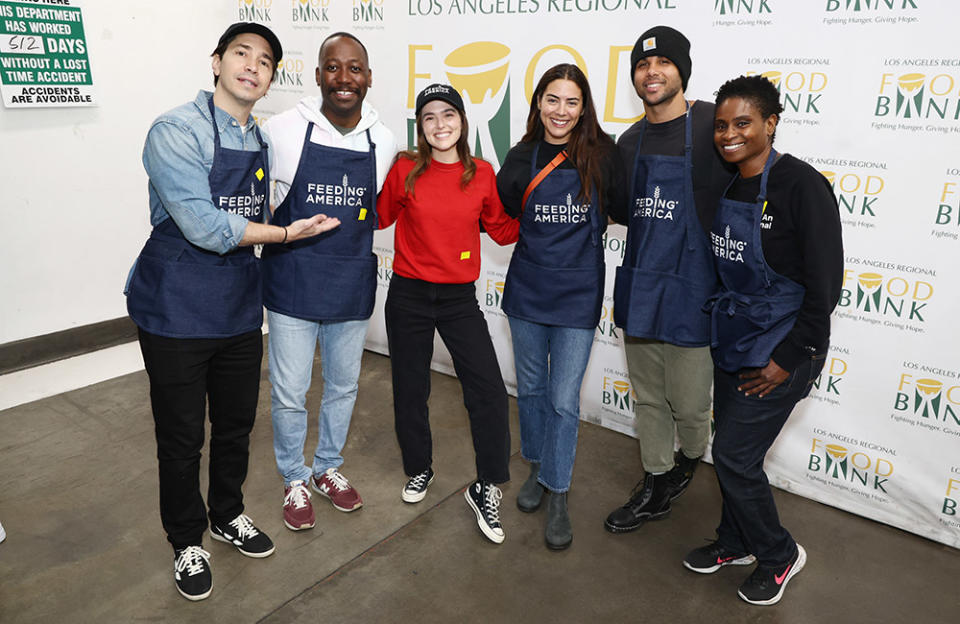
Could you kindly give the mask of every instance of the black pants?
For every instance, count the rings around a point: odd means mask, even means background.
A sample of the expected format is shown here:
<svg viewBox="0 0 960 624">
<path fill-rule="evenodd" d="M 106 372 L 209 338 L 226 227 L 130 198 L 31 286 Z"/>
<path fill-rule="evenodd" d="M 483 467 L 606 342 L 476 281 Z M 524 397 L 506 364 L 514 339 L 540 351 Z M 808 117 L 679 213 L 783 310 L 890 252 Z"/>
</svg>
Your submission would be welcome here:
<svg viewBox="0 0 960 624">
<path fill-rule="evenodd" d="M 508 466 L 510 441 L 507 396 L 499 366 L 485 319 L 477 303 L 474 284 L 437 284 L 402 277 L 393 274 L 385 307 L 385 318 L 391 361 L 396 432 L 401 450 L 405 474 L 412 476 L 424 471 L 432 465 L 432 443 L 427 404 L 430 392 L 430 364 L 433 352 L 434 332 L 437 331 L 450 353 L 463 391 L 465 406 L 469 414 L 478 479 L 499 484 L 510 479 Z"/>
<path fill-rule="evenodd" d="M 140 329 L 139 340 L 150 383 L 151 404 L 155 422 L 159 474 L 161 522 L 174 549 L 199 544 L 208 525 L 206 507 L 200 491 L 199 470 L 205 430 L 206 402 L 209 396 L 209 415 L 211 424 L 208 501 L 210 521 L 220 524 L 231 521 L 244 511 L 242 489 L 248 466 L 249 435 L 254 423 L 258 398 L 262 355 L 262 333 L 257 330 L 234 337 L 219 339 L 182 339 L 157 336 Z"/>
<path fill-rule="evenodd" d="M 737 374 L 728 373 L 715 366 L 714 373 L 714 413 L 716 432 L 712 448 L 714 465 L 722 493 L 722 507 L 721 522 L 717 530 L 719 543 L 731 549 L 756 555 L 759 565 L 770 567 L 782 565 L 789 561 L 796 552 L 796 543 L 788 531 L 781 525 L 772 493 L 763 466 L 766 453 L 774 442 L 796 404 L 808 394 L 824 363 L 824 355 L 804 360 L 785 381 L 764 397 L 746 396 L 736 388 L 741 382 Z"/>
</svg>

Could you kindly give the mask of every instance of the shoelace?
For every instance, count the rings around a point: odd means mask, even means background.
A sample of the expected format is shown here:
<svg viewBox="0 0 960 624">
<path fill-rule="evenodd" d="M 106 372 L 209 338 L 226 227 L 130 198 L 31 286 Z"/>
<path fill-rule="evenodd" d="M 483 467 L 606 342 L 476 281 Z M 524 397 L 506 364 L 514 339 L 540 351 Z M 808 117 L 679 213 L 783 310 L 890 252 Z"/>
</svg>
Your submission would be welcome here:
<svg viewBox="0 0 960 624">
<path fill-rule="evenodd" d="M 428 479 L 429 475 L 429 471 L 425 471 L 411 478 L 408 484 L 407 489 L 420 489 Z"/>
<path fill-rule="evenodd" d="M 502 491 L 495 485 L 488 484 L 484 486 L 484 493 L 485 511 L 491 523 L 499 523 L 499 508 L 502 497 Z"/>
<path fill-rule="evenodd" d="M 242 514 L 229 523 L 229 525 L 236 529 L 238 533 L 237 538 L 242 539 L 258 536 L 259 532 L 253 524 L 251 519 L 246 514 Z"/>
<path fill-rule="evenodd" d="M 203 561 L 209 561 L 210 554 L 199 546 L 189 546 L 181 552 L 176 561 L 175 568 L 177 572 L 182 572 L 186 570 L 187 576 L 193 576 L 203 571 Z"/>
<path fill-rule="evenodd" d="M 307 500 L 311 495 L 309 491 L 304 485 L 302 481 L 291 483 L 289 492 L 285 495 L 284 505 L 292 503 L 296 509 L 301 509 L 307 506 Z"/>
<path fill-rule="evenodd" d="M 343 491 L 349 488 L 349 484 L 345 477 L 336 470 L 333 470 L 325 475 L 333 484 L 338 490 Z"/>
</svg>

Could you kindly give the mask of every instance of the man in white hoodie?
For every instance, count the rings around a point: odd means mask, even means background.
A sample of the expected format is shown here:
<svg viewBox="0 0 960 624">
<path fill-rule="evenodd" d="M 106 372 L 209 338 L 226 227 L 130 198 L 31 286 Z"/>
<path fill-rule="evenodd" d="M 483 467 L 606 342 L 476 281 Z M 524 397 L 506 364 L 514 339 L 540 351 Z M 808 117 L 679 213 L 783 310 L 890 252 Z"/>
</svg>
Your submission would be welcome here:
<svg viewBox="0 0 960 624">
<path fill-rule="evenodd" d="M 275 209 L 271 222 L 281 226 L 304 215 L 320 213 L 339 217 L 342 227 L 305 242 L 266 246 L 263 253 L 264 299 L 269 321 L 269 367 L 272 390 L 272 415 L 275 454 L 285 493 L 283 512 L 285 525 L 292 530 L 310 529 L 316 524 L 308 484 L 341 511 L 350 512 L 362 506 L 362 499 L 338 469 L 356 398 L 362 353 L 368 322 L 374 306 L 376 283 L 376 257 L 372 252 L 373 232 L 376 228 L 376 199 L 397 150 L 395 138 L 364 98 L 373 80 L 365 47 L 353 34 L 340 32 L 329 36 L 320 47 L 316 80 L 322 95 L 302 99 L 295 108 L 270 118 L 264 126 L 275 150 L 271 175 L 275 182 Z M 303 454 L 307 428 L 305 396 L 310 385 L 316 344 L 320 347 L 324 387 L 319 416 L 319 440 L 311 465 L 306 465 Z"/>
</svg>

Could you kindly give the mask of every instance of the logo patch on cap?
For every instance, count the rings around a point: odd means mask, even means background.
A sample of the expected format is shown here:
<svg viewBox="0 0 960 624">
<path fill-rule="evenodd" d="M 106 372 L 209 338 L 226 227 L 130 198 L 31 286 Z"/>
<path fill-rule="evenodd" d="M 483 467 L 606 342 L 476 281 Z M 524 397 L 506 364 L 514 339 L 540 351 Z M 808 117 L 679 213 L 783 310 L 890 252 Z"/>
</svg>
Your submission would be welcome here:
<svg viewBox="0 0 960 624">
<path fill-rule="evenodd" d="M 642 48 L 644 52 L 654 49 L 657 47 L 656 41 L 656 37 L 650 37 L 642 42 Z"/>
</svg>

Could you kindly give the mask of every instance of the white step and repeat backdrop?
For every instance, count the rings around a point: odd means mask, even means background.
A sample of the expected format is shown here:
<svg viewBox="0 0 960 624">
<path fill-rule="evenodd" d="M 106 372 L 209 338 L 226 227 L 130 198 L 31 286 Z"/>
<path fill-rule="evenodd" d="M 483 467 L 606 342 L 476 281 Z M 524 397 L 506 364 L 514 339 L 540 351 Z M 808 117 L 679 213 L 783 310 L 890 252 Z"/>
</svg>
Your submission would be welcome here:
<svg viewBox="0 0 960 624">
<path fill-rule="evenodd" d="M 826 367 L 810 398 L 799 405 L 767 459 L 767 470 L 775 486 L 960 548 L 960 369 L 957 313 L 960 309 L 960 57 L 951 28 L 957 15 L 955 3 L 944 0 L 226 0 L 234 19 L 264 22 L 276 30 L 286 50 L 276 83 L 255 111 L 261 120 L 293 106 L 302 95 L 318 95 L 314 77 L 319 43 L 334 31 L 350 31 L 368 47 L 374 81 L 367 97 L 402 143 L 410 138 L 415 94 L 430 82 L 449 82 L 464 94 L 473 138 L 480 154 L 496 166 L 523 132 L 530 92 L 543 70 L 559 62 L 575 62 L 588 73 L 603 128 L 618 136 L 643 112 L 629 80 L 629 53 L 640 32 L 658 23 L 677 27 L 692 40 L 693 71 L 687 95 L 707 101 L 724 81 L 741 74 L 765 74 L 779 86 L 785 108 L 776 146 L 809 162 L 831 181 L 841 208 L 846 256 L 843 296 L 833 318 L 832 345 Z M 622 334 L 612 321 L 612 277 L 623 256 L 625 229 L 613 225 L 606 236 L 607 295 L 582 393 L 582 418 L 633 435 L 633 398 L 622 350 Z M 511 248 L 500 248 L 485 237 L 482 269 L 476 292 L 486 314 L 508 386 L 516 390 L 508 324 L 499 306 Z M 378 308 L 370 325 L 368 348 L 387 353 L 381 306 L 392 270 L 393 229 L 378 233 L 374 249 L 380 261 Z M 452 374 L 449 357 L 438 340 L 434 367 Z"/>
</svg>

